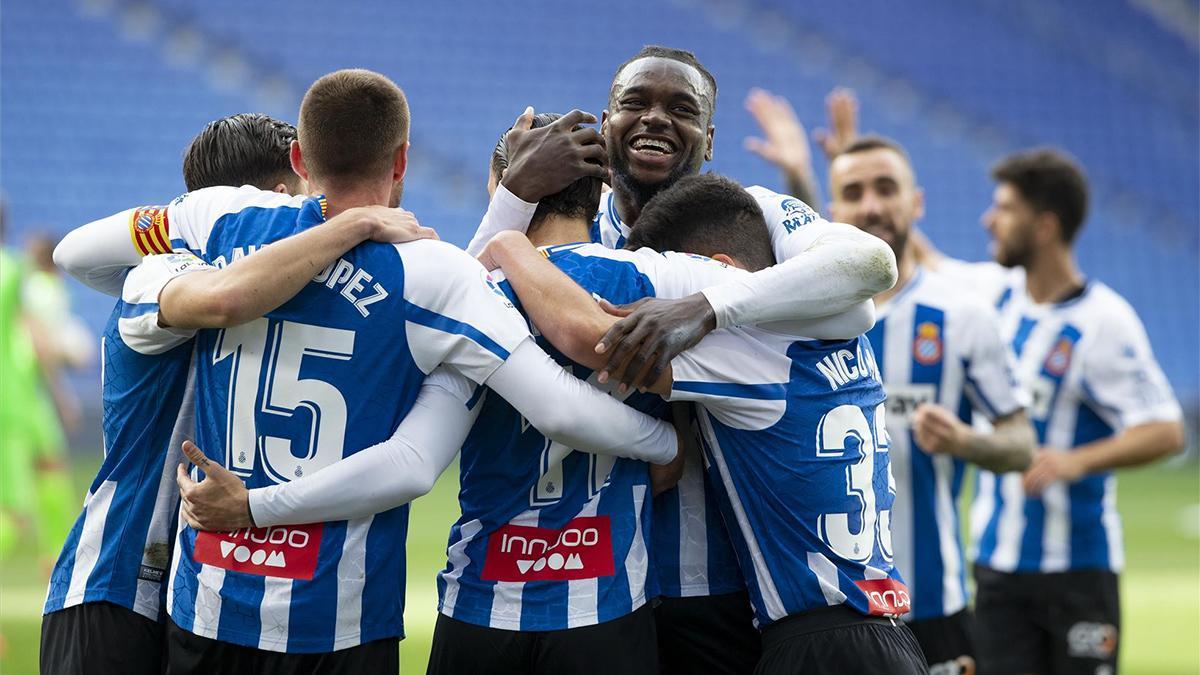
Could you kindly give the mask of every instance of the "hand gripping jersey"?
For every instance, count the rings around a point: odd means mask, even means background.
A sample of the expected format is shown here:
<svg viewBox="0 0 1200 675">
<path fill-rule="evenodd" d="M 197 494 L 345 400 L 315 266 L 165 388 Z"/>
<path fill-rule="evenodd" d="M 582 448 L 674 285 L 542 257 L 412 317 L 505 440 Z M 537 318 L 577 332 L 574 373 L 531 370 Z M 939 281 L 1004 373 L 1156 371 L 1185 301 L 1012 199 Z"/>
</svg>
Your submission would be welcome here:
<svg viewBox="0 0 1200 675">
<path fill-rule="evenodd" d="M 1009 341 L 1017 360 L 1017 379 L 1032 395 L 1030 414 L 1041 446 L 1067 450 L 1112 436 L 1124 428 L 1155 421 L 1173 421 L 1181 418 L 1180 408 L 1153 354 L 1145 330 L 1134 309 L 1121 297 L 1102 283 L 1089 280 L 1080 295 L 1057 304 L 1035 304 L 1026 293 L 1023 274 L 1013 274 L 999 301 L 1002 335 Z M 1120 571 L 1124 561 L 1120 519 L 1116 509 L 1116 480 L 1111 472 L 1090 475 L 1073 483 L 1054 483 L 1039 496 L 1025 495 L 1019 474 L 998 475 L 982 471 L 971 516 L 978 563 L 1006 572 L 1048 572 L 1094 569 Z"/>
<path fill-rule="evenodd" d="M 967 593 L 957 505 L 967 464 L 947 454 L 930 455 L 917 445 L 910 423 L 918 404 L 935 403 L 955 412 L 968 425 L 974 410 L 991 419 L 1012 414 L 1026 405 L 1013 380 L 1011 358 L 999 335 L 998 321 L 991 306 L 956 289 L 959 285 L 933 271 L 918 268 L 908 284 L 878 310 L 877 322 L 869 334 L 887 393 L 886 407 L 892 472 L 897 486 L 891 516 L 896 568 L 902 573 L 911 594 L 913 610 L 905 619 L 918 620 L 952 615 L 966 607 Z"/>
<path fill-rule="evenodd" d="M 519 314 L 498 293 L 479 264 L 448 243 L 427 240 L 398 245 L 363 243 L 318 274 L 297 296 L 267 316 L 231 329 L 202 331 L 196 337 L 197 444 L 254 489 L 302 477 L 388 437 L 413 404 L 425 375 L 442 362 L 478 383 L 486 379 L 529 334 Z M 206 534 L 181 526 L 168 599 L 172 619 L 184 630 L 223 641 L 279 652 L 327 652 L 402 634 L 408 505 L 356 520 Z M 218 266 L 325 220 L 323 198 L 286 197 L 248 188 L 210 188 L 186 196 L 167 209 L 172 235 Z"/>
<path fill-rule="evenodd" d="M 573 628 L 613 620 L 636 610 L 655 594 L 650 558 L 650 494 L 647 464 L 638 461 L 583 453 L 550 441 L 527 423 L 504 399 L 484 392 L 481 413 L 463 447 L 460 468 L 462 516 L 450 531 L 447 568 L 439 575 L 440 612 L 473 624 L 509 630 L 537 631 Z M 620 305 L 653 295 L 675 297 L 737 273 L 714 261 L 675 254 L 611 251 L 589 243 L 546 248 L 547 258 L 594 296 Z M 634 393 L 624 402 L 650 414 L 665 414 L 666 404 L 659 396 Z M 543 347 L 580 379 L 589 379 L 592 371 L 571 362 L 542 339 Z M 519 304 L 507 282 L 500 285 Z"/>
<path fill-rule="evenodd" d="M 656 497 L 654 513 L 654 556 L 661 593 L 669 597 L 703 596 L 735 592 L 743 589 L 745 584 L 732 556 L 732 548 L 716 502 L 712 498 L 706 485 L 709 479 L 696 458 L 689 458 L 678 486 Z M 763 209 L 777 261 L 788 259 L 806 247 L 824 220 L 802 201 L 758 186 L 746 188 Z M 603 195 L 591 231 L 593 241 L 615 249 L 622 249 L 631 230 L 617 212 L 614 192 Z"/>
<path fill-rule="evenodd" d="M 762 628 L 785 617 L 822 607 L 844 604 L 862 614 L 899 617 L 910 610 L 909 594 L 893 564 L 890 518 L 896 492 L 889 468 L 889 441 L 884 422 L 884 395 L 871 345 L 865 337 L 838 342 L 807 340 L 760 330 L 734 328 L 714 332 L 672 362 L 674 377 L 671 399 L 699 402 L 698 422 L 715 495 L 731 533 L 752 602 L 757 625 Z"/>
<path fill-rule="evenodd" d="M 88 492 L 83 510 L 70 532 L 51 575 L 45 614 L 86 602 L 108 602 L 125 607 L 158 622 L 165 618 L 164 601 L 179 499 L 174 470 L 182 459 L 181 442 L 191 436 L 193 401 L 191 382 L 193 346 L 189 335 L 162 331 L 158 342 L 148 342 L 129 335 L 141 324 L 157 324 L 157 293 L 167 278 L 204 264 L 189 254 L 160 256 L 174 260 L 148 262 L 161 268 L 156 280 L 131 273 L 101 338 L 101 368 L 104 444 L 105 458 Z"/>
</svg>

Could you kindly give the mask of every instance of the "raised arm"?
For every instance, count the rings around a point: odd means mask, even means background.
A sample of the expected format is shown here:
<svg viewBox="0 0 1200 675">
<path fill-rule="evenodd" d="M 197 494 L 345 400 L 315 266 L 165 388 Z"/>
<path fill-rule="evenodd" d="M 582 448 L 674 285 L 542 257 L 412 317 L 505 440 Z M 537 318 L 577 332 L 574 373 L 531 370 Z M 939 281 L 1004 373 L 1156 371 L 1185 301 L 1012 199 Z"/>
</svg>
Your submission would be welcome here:
<svg viewBox="0 0 1200 675">
<path fill-rule="evenodd" d="M 274 243 L 221 269 L 209 269 L 175 278 L 164 286 L 159 296 L 159 320 L 161 325 L 184 329 L 215 328 L 237 325 L 266 314 L 293 297 L 320 271 L 337 260 L 339 256 L 366 240 L 395 243 L 427 238 L 437 238 L 436 231 L 421 226 L 410 212 L 379 206 L 353 208 L 316 227 Z"/>
</svg>

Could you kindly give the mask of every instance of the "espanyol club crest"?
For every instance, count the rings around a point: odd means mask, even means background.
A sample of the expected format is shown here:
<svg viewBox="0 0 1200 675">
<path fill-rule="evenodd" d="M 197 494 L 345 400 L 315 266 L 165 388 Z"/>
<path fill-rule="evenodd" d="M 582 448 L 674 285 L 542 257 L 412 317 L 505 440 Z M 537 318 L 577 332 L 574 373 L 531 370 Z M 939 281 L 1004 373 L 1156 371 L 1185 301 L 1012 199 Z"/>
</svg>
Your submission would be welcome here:
<svg viewBox="0 0 1200 675">
<path fill-rule="evenodd" d="M 1044 368 L 1046 372 L 1055 377 L 1063 375 L 1067 370 L 1070 364 L 1072 354 L 1073 344 L 1068 338 L 1060 338 L 1053 349 L 1048 356 L 1044 364 Z"/>
<path fill-rule="evenodd" d="M 943 347 L 938 325 L 931 322 L 923 322 L 917 328 L 913 348 L 913 354 L 916 361 L 921 364 L 926 366 L 938 363 L 942 359 Z"/>
</svg>

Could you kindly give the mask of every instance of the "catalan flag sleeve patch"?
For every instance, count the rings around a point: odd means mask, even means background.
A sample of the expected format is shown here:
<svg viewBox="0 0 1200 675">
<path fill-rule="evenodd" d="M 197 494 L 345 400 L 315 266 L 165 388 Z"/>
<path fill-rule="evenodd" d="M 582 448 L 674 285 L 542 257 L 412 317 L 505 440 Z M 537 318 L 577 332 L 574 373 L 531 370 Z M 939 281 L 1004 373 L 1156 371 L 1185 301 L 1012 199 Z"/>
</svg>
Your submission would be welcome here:
<svg viewBox="0 0 1200 675">
<path fill-rule="evenodd" d="M 168 211 L 166 206 L 146 206 L 135 209 L 130 217 L 130 232 L 132 241 L 137 251 L 143 256 L 155 254 L 165 254 L 171 252 L 169 233 Z"/>
</svg>

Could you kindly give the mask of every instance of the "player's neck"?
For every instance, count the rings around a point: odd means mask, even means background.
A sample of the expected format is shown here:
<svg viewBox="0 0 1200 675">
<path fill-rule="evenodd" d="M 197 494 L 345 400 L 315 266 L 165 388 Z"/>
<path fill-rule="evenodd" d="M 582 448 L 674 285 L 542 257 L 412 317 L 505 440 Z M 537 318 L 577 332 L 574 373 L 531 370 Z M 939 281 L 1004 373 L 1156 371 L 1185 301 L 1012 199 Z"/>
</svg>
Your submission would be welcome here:
<svg viewBox="0 0 1200 675">
<path fill-rule="evenodd" d="M 580 218 L 572 218 L 550 214 L 529 231 L 529 240 L 537 247 L 576 243 L 590 240 L 590 222 Z"/>
<path fill-rule="evenodd" d="M 1084 279 L 1075 262 L 1069 249 L 1064 246 L 1041 250 L 1026 267 L 1026 289 L 1031 299 L 1038 304 L 1056 302 L 1068 296 L 1083 285 Z"/>
<path fill-rule="evenodd" d="M 613 191 L 615 195 L 615 202 L 614 206 L 618 216 L 623 223 L 631 227 L 636 221 L 639 216 L 643 204 L 639 204 L 634 195 L 629 191 L 621 187 L 619 181 L 614 182 Z"/>
<path fill-rule="evenodd" d="M 882 306 L 902 291 L 915 275 L 917 268 L 916 258 L 907 250 L 902 250 L 897 256 L 897 267 L 898 271 L 897 280 L 894 286 L 874 296 L 874 301 L 877 306 Z"/>
<path fill-rule="evenodd" d="M 390 186 L 365 186 L 361 185 L 345 188 L 338 186 L 319 186 L 310 184 L 310 194 L 325 194 L 327 205 L 326 220 L 331 219 L 344 212 L 353 208 L 371 206 L 389 206 L 391 198 Z"/>
</svg>

